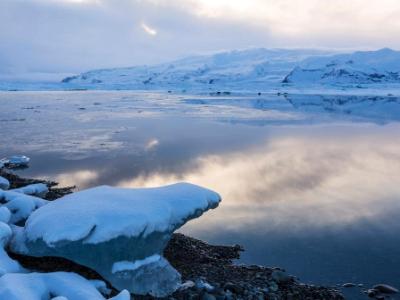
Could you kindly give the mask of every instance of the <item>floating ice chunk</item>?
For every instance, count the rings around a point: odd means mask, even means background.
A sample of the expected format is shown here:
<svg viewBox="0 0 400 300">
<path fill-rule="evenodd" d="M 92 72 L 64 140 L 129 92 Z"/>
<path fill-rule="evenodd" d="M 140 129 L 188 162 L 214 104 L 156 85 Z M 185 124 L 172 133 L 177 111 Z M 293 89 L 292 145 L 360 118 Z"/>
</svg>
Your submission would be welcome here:
<svg viewBox="0 0 400 300">
<path fill-rule="evenodd" d="M 9 181 L 5 178 L 0 176 L 0 189 L 7 190 L 10 186 L 10 185 Z M 1 169 L 1 165 L 0 167 Z"/>
<path fill-rule="evenodd" d="M 12 165 L 13 166 L 27 166 L 29 164 L 30 158 L 24 155 L 19 156 L 17 155 L 13 156 L 11 156 L 8 160 L 8 164 Z"/>
<path fill-rule="evenodd" d="M 20 252 L 26 246 L 27 254 L 35 256 L 61 256 L 93 269 L 99 273 L 117 289 L 126 289 L 137 294 L 148 294 L 160 297 L 168 295 L 178 288 L 180 283 L 180 275 L 161 255 L 173 232 L 189 220 L 199 216 L 210 208 L 215 208 L 221 200 L 217 193 L 186 182 L 158 188 L 138 189 L 126 189 L 103 186 L 71 194 L 49 203 L 32 213 L 27 221 L 23 232 L 18 235 L 18 241 L 13 247 L 13 251 Z"/>
<path fill-rule="evenodd" d="M 46 200 L 36 197 L 28 195 L 23 194 L 20 192 L 16 192 L 12 190 L 10 191 L 6 191 L 0 190 L 0 201 L 7 202 L 3 206 L 7 207 L 11 212 L 11 217 L 10 222 L 14 224 L 27 219 L 32 212 L 38 208 L 48 203 Z"/>
<path fill-rule="evenodd" d="M 0 277 L 4 275 L 5 274 L 12 272 L 24 272 L 24 270 L 19 264 L 19 263 L 11 259 L 8 255 L 4 249 L 12 235 L 12 231 L 8 224 L 4 223 L 5 222 L 0 222 Z M 1 298 L 0 296 L 0 299 L 8 299 L 6 298 Z"/>
<path fill-rule="evenodd" d="M 11 190 L 12 192 L 16 192 L 25 194 L 30 195 L 34 195 L 39 197 L 43 197 L 47 194 L 48 190 L 47 184 L 39 183 L 37 184 L 33 184 Z"/>
<path fill-rule="evenodd" d="M 74 273 L 60 272 L 53 273 L 40 273 L 18 274 L 6 274 L 0 278 L 0 299 L 15 300 L 37 300 L 48 299 L 49 295 L 53 295 L 52 299 L 85 300 L 103 300 L 105 299 L 97 289 L 88 281 L 84 278 Z M 118 295 L 109 299 L 118 300 L 130 300 L 130 294 L 125 290 Z"/>
</svg>

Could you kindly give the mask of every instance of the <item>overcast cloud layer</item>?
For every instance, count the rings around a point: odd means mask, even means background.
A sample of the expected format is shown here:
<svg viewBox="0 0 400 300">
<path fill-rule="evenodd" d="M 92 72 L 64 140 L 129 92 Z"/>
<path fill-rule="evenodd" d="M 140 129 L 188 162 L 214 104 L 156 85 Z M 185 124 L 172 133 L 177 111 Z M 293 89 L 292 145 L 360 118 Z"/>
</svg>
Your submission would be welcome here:
<svg viewBox="0 0 400 300">
<path fill-rule="evenodd" d="M 54 78 L 60 78 L 65 73 L 74 73 L 96 68 L 129 66 L 139 64 L 153 64 L 193 54 L 250 47 L 287 47 L 373 49 L 385 47 L 400 48 L 400 1 L 396 0 L 0 0 L 0 79 L 49 78 L 48 74 L 57 74 Z"/>
</svg>

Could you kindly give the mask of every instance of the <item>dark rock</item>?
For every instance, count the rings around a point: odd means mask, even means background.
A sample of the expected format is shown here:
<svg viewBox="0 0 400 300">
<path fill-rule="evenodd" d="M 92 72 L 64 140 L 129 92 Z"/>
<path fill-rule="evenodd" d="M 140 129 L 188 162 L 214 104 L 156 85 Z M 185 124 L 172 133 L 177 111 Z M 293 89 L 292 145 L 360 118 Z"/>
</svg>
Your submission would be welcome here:
<svg viewBox="0 0 400 300">
<path fill-rule="evenodd" d="M 233 284 L 234 283 L 228 282 L 224 285 L 224 290 L 228 290 L 236 294 L 241 295 L 243 292 L 243 288 L 241 286 Z"/>
<path fill-rule="evenodd" d="M 292 280 L 293 279 L 284 272 L 280 270 L 274 270 L 271 275 L 272 279 L 276 281 L 278 283 L 283 283 L 288 282 Z"/>
<path fill-rule="evenodd" d="M 367 291 L 367 295 L 370 297 L 374 297 L 379 294 L 379 291 L 375 289 L 368 289 Z"/>
<path fill-rule="evenodd" d="M 213 295 L 208 293 L 204 293 L 202 297 L 200 298 L 203 300 L 216 300 L 216 297 Z"/>
<path fill-rule="evenodd" d="M 385 284 L 380 284 L 376 285 L 372 288 L 382 293 L 388 294 L 392 294 L 400 292 L 399 291 L 399 290 L 389 285 Z"/>
</svg>

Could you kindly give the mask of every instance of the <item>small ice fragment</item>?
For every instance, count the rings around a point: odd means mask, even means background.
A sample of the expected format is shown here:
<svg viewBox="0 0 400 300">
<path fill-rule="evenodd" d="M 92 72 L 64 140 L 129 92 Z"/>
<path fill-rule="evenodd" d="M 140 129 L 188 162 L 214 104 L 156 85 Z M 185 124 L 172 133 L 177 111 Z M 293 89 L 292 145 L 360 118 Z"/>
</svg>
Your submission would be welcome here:
<svg viewBox="0 0 400 300">
<path fill-rule="evenodd" d="M 181 290 L 185 290 L 191 288 L 195 286 L 195 283 L 193 281 L 189 280 L 187 281 L 182 284 L 181 285 L 179 289 Z"/>
<path fill-rule="evenodd" d="M 15 155 L 16 156 L 11 156 L 8 160 L 8 164 L 10 164 L 16 166 L 27 166 L 29 164 L 30 158 L 24 155 L 19 156 Z"/>
</svg>

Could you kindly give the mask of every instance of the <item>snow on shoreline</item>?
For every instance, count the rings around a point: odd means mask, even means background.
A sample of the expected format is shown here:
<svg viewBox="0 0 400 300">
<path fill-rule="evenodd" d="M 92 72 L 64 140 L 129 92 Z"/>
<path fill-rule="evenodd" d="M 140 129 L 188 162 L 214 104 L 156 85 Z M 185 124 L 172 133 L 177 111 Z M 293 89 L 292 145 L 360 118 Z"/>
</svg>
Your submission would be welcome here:
<svg viewBox="0 0 400 300">
<path fill-rule="evenodd" d="M 17 300 L 39 300 L 50 294 L 56 297 L 65 297 L 70 300 L 105 299 L 101 293 L 106 291 L 105 284 L 99 282 L 93 283 L 76 274 L 63 272 L 47 273 L 31 273 L 7 255 L 6 247 L 15 253 L 39 257 L 52 256 L 63 257 L 97 271 L 121 293 L 112 299 L 126 300 L 130 299 L 130 293 L 160 297 L 168 296 L 181 286 L 181 276 L 162 255 L 163 251 L 175 230 L 191 219 L 196 218 L 209 209 L 217 207 L 221 199 L 217 193 L 188 183 L 179 183 L 173 185 L 157 188 L 127 189 L 102 186 L 74 193 L 52 201 L 43 200 L 48 190 L 46 184 L 34 184 L 11 190 L 0 190 L 0 299 Z M 16 285 L 21 285 L 22 289 L 17 289 Z"/>
</svg>

